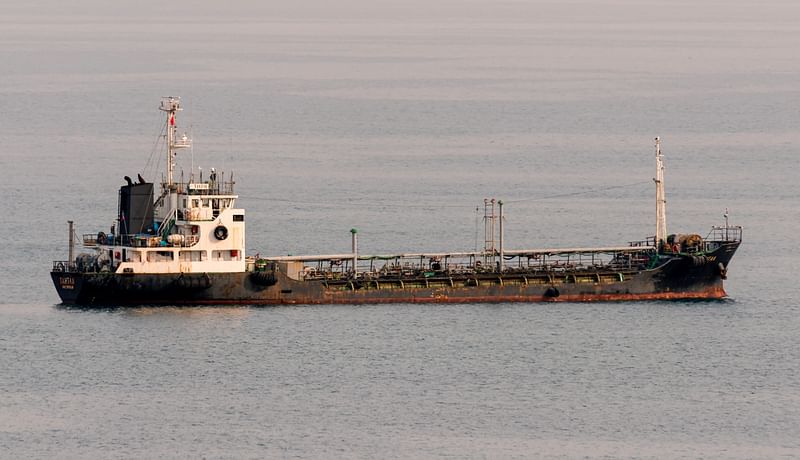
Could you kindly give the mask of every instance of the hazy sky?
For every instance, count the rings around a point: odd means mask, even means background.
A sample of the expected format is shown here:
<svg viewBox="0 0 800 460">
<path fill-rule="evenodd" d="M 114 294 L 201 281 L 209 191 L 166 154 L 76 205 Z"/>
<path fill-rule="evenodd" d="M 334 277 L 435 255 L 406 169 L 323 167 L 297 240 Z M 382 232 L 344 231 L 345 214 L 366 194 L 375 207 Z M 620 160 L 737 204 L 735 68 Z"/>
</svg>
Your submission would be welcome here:
<svg viewBox="0 0 800 460">
<path fill-rule="evenodd" d="M 5 2 L 1 9 L 5 23 L 24 17 L 50 18 L 69 17 L 96 17 L 113 18 L 123 22 L 130 19 L 177 20 L 198 17 L 244 21 L 285 20 L 291 19 L 303 21 L 326 20 L 345 21 L 350 20 L 381 21 L 445 21 L 465 19 L 480 21 L 495 19 L 529 21 L 537 17 L 543 22 L 561 21 L 566 22 L 632 22 L 653 23 L 664 21 L 723 23 L 728 22 L 796 23 L 797 3 L 790 0 L 708 0 L 704 1 L 676 0 L 517 0 L 505 1 L 483 0 L 369 1 L 365 0 L 319 1 L 302 0 L 293 2 L 252 0 L 206 1 L 177 0 L 168 2 L 151 0 L 133 2 L 85 1 L 64 2 L 55 0 L 33 0 L 25 2 Z"/>
</svg>

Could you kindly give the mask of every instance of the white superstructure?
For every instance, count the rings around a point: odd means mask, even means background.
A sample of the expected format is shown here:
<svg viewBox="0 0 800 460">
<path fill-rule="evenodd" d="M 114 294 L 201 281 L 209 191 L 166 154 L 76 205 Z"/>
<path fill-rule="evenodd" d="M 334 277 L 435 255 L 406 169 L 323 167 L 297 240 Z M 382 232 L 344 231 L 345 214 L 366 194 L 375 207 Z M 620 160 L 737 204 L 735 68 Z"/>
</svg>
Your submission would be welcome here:
<svg viewBox="0 0 800 460">
<path fill-rule="evenodd" d="M 234 207 L 237 195 L 233 194 L 234 181 L 230 178 L 226 181 L 223 172 L 218 176 L 213 167 L 207 180 L 203 180 L 201 173 L 199 181 L 176 182 L 174 178 L 177 150 L 191 147 L 191 140 L 184 134 L 178 137 L 176 115 L 181 110 L 179 97 L 164 97 L 160 109 L 167 114 L 166 123 L 167 170 L 165 179 L 161 184 L 161 191 L 149 211 L 153 218 L 153 228 L 138 228 L 136 233 L 117 235 L 112 234 L 84 235 L 84 245 L 98 249 L 100 263 L 115 273 L 203 273 L 244 272 L 246 268 L 245 249 L 245 210 Z M 116 229 L 128 228 L 121 222 L 117 222 Z M 141 182 L 135 185 L 129 183 L 129 188 L 148 184 Z M 121 211 L 120 220 L 124 217 Z"/>
</svg>

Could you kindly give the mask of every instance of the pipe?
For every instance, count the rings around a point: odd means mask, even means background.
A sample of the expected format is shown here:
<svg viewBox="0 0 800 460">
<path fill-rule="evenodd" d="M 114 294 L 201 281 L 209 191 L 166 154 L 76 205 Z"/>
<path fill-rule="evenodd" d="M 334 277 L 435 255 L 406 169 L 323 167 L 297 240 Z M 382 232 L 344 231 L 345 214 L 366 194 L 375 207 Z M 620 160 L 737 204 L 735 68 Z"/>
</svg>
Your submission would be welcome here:
<svg viewBox="0 0 800 460">
<path fill-rule="evenodd" d="M 499 209 L 499 270 L 502 274 L 504 267 L 504 256 L 503 233 L 503 201 L 499 199 L 498 203 Z"/>
<path fill-rule="evenodd" d="M 68 259 L 70 265 L 74 262 L 74 239 L 73 237 L 74 233 L 73 220 L 68 220 L 69 234 L 68 244 L 69 252 L 69 257 Z"/>
<path fill-rule="evenodd" d="M 350 230 L 352 237 L 352 243 L 353 265 L 353 271 L 354 275 L 357 274 L 358 251 L 357 230 L 355 227 Z"/>
</svg>

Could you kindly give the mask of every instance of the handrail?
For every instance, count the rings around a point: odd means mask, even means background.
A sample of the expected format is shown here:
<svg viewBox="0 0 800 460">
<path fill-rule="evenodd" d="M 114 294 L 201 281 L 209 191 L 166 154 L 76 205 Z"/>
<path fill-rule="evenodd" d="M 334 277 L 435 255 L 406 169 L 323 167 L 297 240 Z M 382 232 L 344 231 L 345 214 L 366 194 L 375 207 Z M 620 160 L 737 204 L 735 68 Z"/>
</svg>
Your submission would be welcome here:
<svg viewBox="0 0 800 460">
<path fill-rule="evenodd" d="M 234 189 L 235 181 L 227 181 L 187 182 L 178 182 L 174 183 L 177 193 L 181 194 L 196 195 L 234 195 Z"/>
<path fill-rule="evenodd" d="M 95 248 L 100 244 L 108 246 L 141 247 L 157 247 L 162 246 L 163 237 L 157 235 L 143 234 L 107 235 L 104 241 L 99 241 L 96 234 L 84 234 L 83 239 L 84 247 Z M 199 242 L 199 235 L 185 235 L 182 242 L 176 243 L 169 243 L 168 246 L 173 247 L 191 247 L 195 245 Z"/>
<path fill-rule="evenodd" d="M 173 208 L 170 212 L 168 216 L 162 221 L 157 231 L 157 235 L 163 239 L 167 239 L 165 233 L 169 231 L 172 227 L 177 219 L 177 208 Z"/>
<path fill-rule="evenodd" d="M 53 261 L 53 267 L 52 272 L 73 272 L 77 271 L 77 267 L 74 262 L 66 261 Z"/>
<path fill-rule="evenodd" d="M 706 241 L 723 242 L 741 242 L 743 230 L 742 226 L 713 226 L 705 239 Z"/>
</svg>

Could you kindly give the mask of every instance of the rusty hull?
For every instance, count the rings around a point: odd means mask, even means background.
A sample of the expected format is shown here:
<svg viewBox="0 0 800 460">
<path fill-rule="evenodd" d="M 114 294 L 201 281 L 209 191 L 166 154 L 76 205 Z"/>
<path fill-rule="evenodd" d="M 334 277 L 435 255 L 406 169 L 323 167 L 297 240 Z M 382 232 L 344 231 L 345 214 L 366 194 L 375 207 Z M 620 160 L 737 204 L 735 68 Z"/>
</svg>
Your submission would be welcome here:
<svg viewBox="0 0 800 460">
<path fill-rule="evenodd" d="M 51 276 L 64 304 L 87 305 L 185 305 L 233 304 L 244 305 L 317 304 L 440 303 L 559 302 L 624 301 L 633 300 L 718 299 L 726 296 L 723 286 L 724 271 L 719 271 L 719 262 L 726 268 L 739 243 L 726 243 L 713 253 L 713 261 L 697 266 L 687 258 L 671 257 L 653 269 L 596 272 L 522 273 L 508 272 L 450 276 L 442 274 L 426 279 L 355 281 L 295 280 L 278 271 L 271 283 L 259 283 L 252 273 L 212 273 L 187 276 L 175 274 L 128 274 L 52 272 Z M 597 276 L 597 282 L 584 282 L 590 276 Z"/>
</svg>

